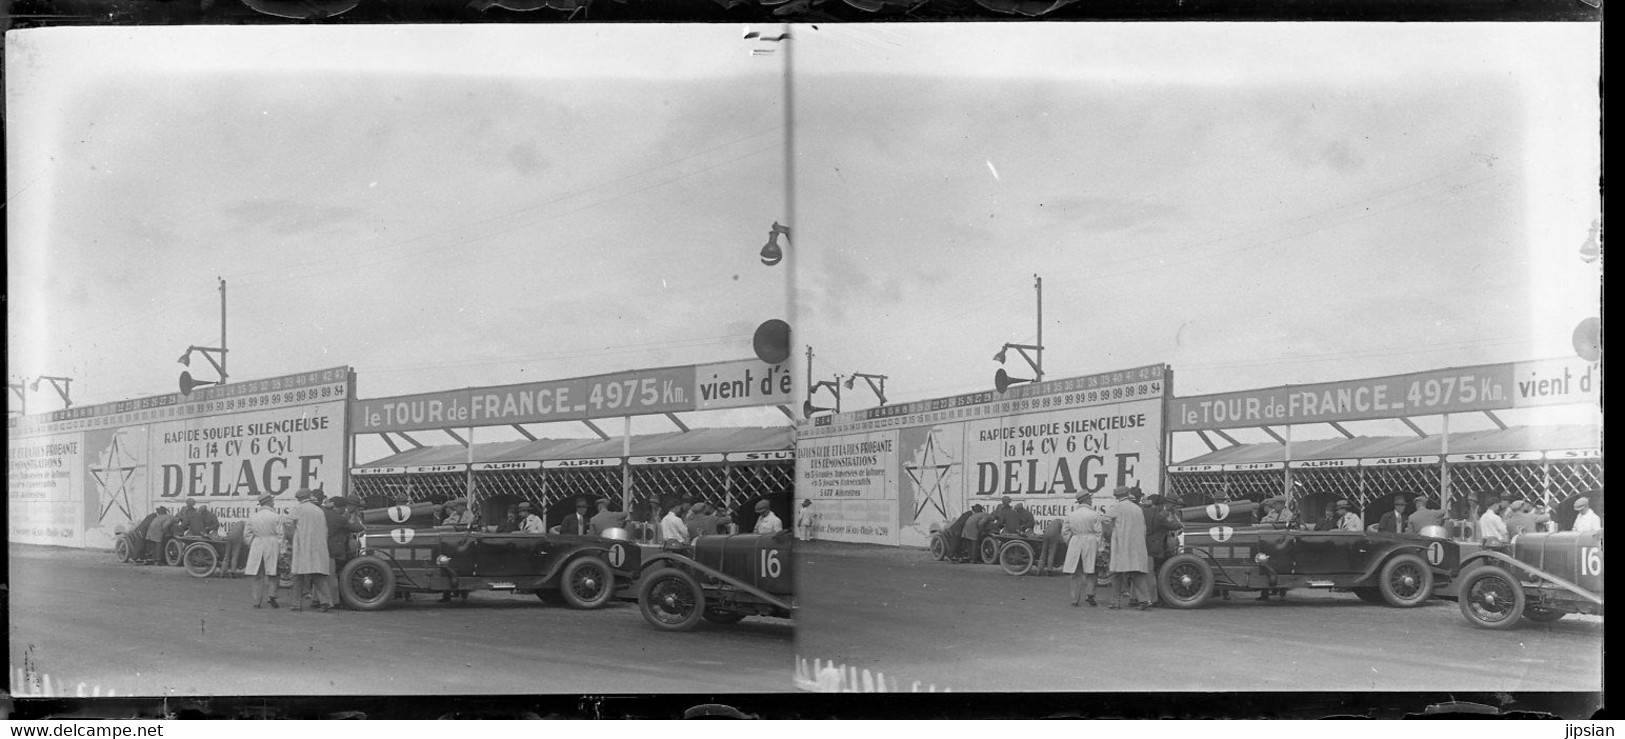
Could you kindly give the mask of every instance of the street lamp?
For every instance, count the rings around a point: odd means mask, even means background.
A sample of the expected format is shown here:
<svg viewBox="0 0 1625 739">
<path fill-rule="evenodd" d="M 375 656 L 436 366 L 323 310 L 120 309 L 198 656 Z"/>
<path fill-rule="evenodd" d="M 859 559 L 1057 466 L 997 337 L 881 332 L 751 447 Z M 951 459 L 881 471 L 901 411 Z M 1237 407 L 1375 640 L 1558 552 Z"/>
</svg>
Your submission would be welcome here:
<svg viewBox="0 0 1625 739">
<path fill-rule="evenodd" d="M 64 408 L 70 408 L 72 404 L 70 396 L 70 386 L 72 379 L 67 377 L 57 376 L 50 376 L 40 375 L 29 384 L 29 390 L 38 392 L 40 380 L 48 380 L 64 402 Z"/>
<path fill-rule="evenodd" d="M 884 375 L 871 374 L 865 373 L 854 373 L 847 378 L 844 384 L 845 388 L 850 389 L 854 388 L 854 381 L 859 378 L 863 378 L 879 399 L 880 405 L 884 406 L 886 403 L 885 390 L 885 382 L 888 377 Z"/>
<path fill-rule="evenodd" d="M 1042 357 L 1043 346 L 1042 339 L 1042 279 L 1035 274 L 1035 288 L 1037 295 L 1037 338 L 1035 344 L 1027 344 L 1005 343 L 993 357 L 994 361 L 1003 364 L 1007 358 L 1007 350 L 1014 348 L 1035 372 L 1035 377 L 1030 379 L 1016 378 L 1011 377 L 1001 368 L 995 373 L 995 385 L 998 391 L 1002 393 L 1012 384 L 1028 382 L 1043 382 Z M 1033 353 L 1029 354 L 1030 349 Z"/>
<path fill-rule="evenodd" d="M 216 347 L 189 345 L 186 351 L 177 360 L 181 365 L 189 366 L 192 352 L 199 352 L 205 357 L 218 373 L 219 379 L 215 381 L 203 381 L 195 380 L 188 371 L 182 371 L 179 380 L 180 390 L 183 395 L 189 394 L 193 388 L 200 386 L 226 384 L 228 377 L 226 366 L 227 344 L 226 281 L 219 277 L 219 289 L 221 297 L 221 324 L 220 345 Z"/>
</svg>

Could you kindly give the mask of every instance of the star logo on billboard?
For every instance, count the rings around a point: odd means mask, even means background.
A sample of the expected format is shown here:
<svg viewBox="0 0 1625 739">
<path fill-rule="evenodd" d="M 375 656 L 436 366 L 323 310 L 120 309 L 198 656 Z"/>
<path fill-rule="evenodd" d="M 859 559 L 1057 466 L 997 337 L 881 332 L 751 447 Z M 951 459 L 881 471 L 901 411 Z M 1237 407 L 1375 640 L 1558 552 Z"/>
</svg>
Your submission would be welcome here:
<svg viewBox="0 0 1625 739">
<path fill-rule="evenodd" d="M 917 519 L 927 506 L 934 507 L 944 519 L 948 518 L 944 482 L 958 462 L 951 461 L 936 445 L 936 433 L 928 434 L 926 443 L 917 454 L 913 463 L 903 465 L 903 470 L 913 482 L 917 490 L 924 492 L 916 508 L 914 515 Z"/>
<path fill-rule="evenodd" d="M 126 464 L 119 467 L 121 455 L 120 435 L 115 434 L 104 458 L 105 462 L 102 466 L 88 468 L 106 502 L 101 510 L 98 520 L 104 520 L 109 511 L 114 505 L 118 505 L 126 518 L 133 520 L 136 518 L 132 512 L 129 497 L 129 480 L 141 468 L 137 465 Z"/>
</svg>

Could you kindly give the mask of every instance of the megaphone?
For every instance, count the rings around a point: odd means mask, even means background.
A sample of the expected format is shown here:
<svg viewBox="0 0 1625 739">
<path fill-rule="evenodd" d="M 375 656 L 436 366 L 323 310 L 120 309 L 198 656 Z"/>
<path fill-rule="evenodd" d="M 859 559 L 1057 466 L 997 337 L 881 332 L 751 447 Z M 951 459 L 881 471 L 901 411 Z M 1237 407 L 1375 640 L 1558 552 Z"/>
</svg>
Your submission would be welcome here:
<svg viewBox="0 0 1625 739">
<path fill-rule="evenodd" d="M 179 381 L 179 386 L 181 394 L 188 396 L 193 389 L 200 386 L 215 385 L 220 383 L 212 381 L 199 381 L 194 379 L 188 371 L 184 371 L 180 374 Z"/>
<path fill-rule="evenodd" d="M 1590 317 L 1583 320 L 1577 325 L 1573 335 L 1573 345 L 1578 356 L 1587 361 L 1594 362 L 1600 359 L 1601 352 L 1600 319 L 1596 317 Z"/>
<path fill-rule="evenodd" d="M 760 324 L 753 337 L 753 348 L 758 359 L 767 364 L 778 364 L 786 360 L 790 354 L 790 327 L 784 320 L 772 319 Z"/>
<path fill-rule="evenodd" d="M 834 409 L 830 408 L 816 406 L 809 400 L 803 403 L 804 417 L 809 418 L 820 412 L 831 411 Z"/>
<path fill-rule="evenodd" d="M 1023 383 L 1032 382 L 1032 379 L 1017 378 L 1013 378 L 1002 368 L 996 371 L 994 379 L 996 390 L 1001 393 L 1005 392 L 1011 385 Z"/>
</svg>

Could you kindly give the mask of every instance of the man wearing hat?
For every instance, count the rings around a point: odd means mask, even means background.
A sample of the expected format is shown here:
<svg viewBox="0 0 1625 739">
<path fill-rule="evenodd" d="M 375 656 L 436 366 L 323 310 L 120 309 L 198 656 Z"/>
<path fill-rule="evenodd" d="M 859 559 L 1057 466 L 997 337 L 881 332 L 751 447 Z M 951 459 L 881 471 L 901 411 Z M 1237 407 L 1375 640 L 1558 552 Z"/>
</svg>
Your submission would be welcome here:
<svg viewBox="0 0 1625 739">
<path fill-rule="evenodd" d="M 1020 531 L 1020 516 L 1012 505 L 1012 498 L 1007 495 L 1002 497 L 1000 505 L 993 510 L 991 514 L 992 520 L 992 531 L 1014 534 Z"/>
<path fill-rule="evenodd" d="M 961 533 L 962 546 L 965 552 L 962 561 L 975 562 L 979 560 L 979 550 L 982 539 L 985 535 L 992 516 L 984 510 L 983 506 L 975 503 L 972 507 L 971 515 L 966 520 Z"/>
<path fill-rule="evenodd" d="M 337 575 L 349 558 L 349 544 L 351 534 L 362 532 L 365 528 L 357 512 L 359 505 L 345 497 L 335 497 L 325 501 L 331 506 L 324 509 L 328 532 L 328 549 L 332 564 L 332 574 Z"/>
<path fill-rule="evenodd" d="M 796 510 L 796 535 L 803 541 L 811 541 L 813 537 L 813 513 L 811 509 L 812 499 L 803 499 L 800 506 Z"/>
<path fill-rule="evenodd" d="M 284 530 L 282 519 L 274 509 L 275 496 L 267 495 L 258 499 L 258 509 L 245 521 L 243 537 L 249 548 L 244 574 L 255 577 L 252 588 L 254 608 L 258 609 L 268 602 L 272 608 L 278 608 L 274 586 L 270 578 L 277 577 L 278 557 Z"/>
<path fill-rule="evenodd" d="M 1572 506 L 1577 513 L 1572 530 L 1578 532 L 1602 531 L 1602 525 L 1601 517 L 1591 508 L 1589 497 L 1579 497 L 1574 502 Z"/>
<path fill-rule="evenodd" d="M 1060 523 L 1060 535 L 1066 539 L 1067 547 L 1062 567 L 1062 572 L 1071 575 L 1072 606 L 1076 607 L 1086 601 L 1091 608 L 1097 605 L 1095 598 L 1096 580 L 1095 566 L 1103 531 L 1101 516 L 1089 504 L 1089 492 L 1079 492 L 1075 497 L 1076 506 Z M 1044 565 L 1049 565 L 1049 557 L 1045 554 Z"/>
<path fill-rule="evenodd" d="M 1177 544 L 1176 534 L 1184 528 L 1176 509 L 1175 503 L 1162 495 L 1152 495 L 1145 498 L 1145 502 L 1142 507 L 1146 523 L 1146 548 L 1152 564 L 1150 572 L 1153 574 L 1159 571 L 1162 564 L 1173 552 Z M 1156 587 L 1150 587 L 1150 600 L 1154 603 L 1159 599 Z"/>
<path fill-rule="evenodd" d="M 164 546 L 169 534 L 168 530 L 170 525 L 176 518 L 170 514 L 168 507 L 160 506 L 156 510 L 157 516 L 148 524 L 146 537 L 148 545 L 145 551 L 145 560 L 149 563 L 164 563 Z"/>
<path fill-rule="evenodd" d="M 584 497 L 575 499 L 573 512 L 569 513 L 560 524 L 560 533 L 567 535 L 585 536 L 592 533 L 589 511 L 589 501 Z"/>
<path fill-rule="evenodd" d="M 530 501 L 521 501 L 515 508 L 519 522 L 518 531 L 522 533 L 545 533 L 546 529 L 544 522 L 536 513 Z"/>
<path fill-rule="evenodd" d="M 1354 508 L 1351 502 L 1345 499 L 1340 499 L 1334 505 L 1334 518 L 1337 531 L 1350 531 L 1359 532 L 1364 530 L 1363 522 L 1360 516 L 1354 512 Z"/>
<path fill-rule="evenodd" d="M 1107 510 L 1107 518 L 1110 523 L 1110 560 L 1109 569 L 1112 574 L 1114 589 L 1114 603 L 1108 608 L 1119 609 L 1124 593 L 1131 595 L 1131 604 L 1143 611 L 1151 605 L 1151 562 L 1146 546 L 1146 526 L 1142 509 L 1133 499 L 1133 489 L 1126 486 L 1118 486 L 1113 493 L 1115 501 Z"/>
<path fill-rule="evenodd" d="M 1405 533 L 1410 530 L 1408 525 L 1406 497 L 1402 495 L 1393 497 L 1393 508 L 1390 512 L 1383 514 L 1378 525 L 1378 531 L 1385 533 Z"/>
<path fill-rule="evenodd" d="M 756 502 L 755 509 L 758 515 L 754 531 L 758 534 L 774 534 L 783 530 L 782 522 L 771 509 L 771 505 L 766 498 Z"/>
<path fill-rule="evenodd" d="M 1444 511 L 1433 505 L 1426 495 L 1418 495 L 1413 498 L 1414 510 L 1408 517 L 1409 531 L 1419 532 L 1430 526 L 1443 526 L 1444 520 Z"/>
<path fill-rule="evenodd" d="M 611 501 L 607 498 L 598 498 L 597 503 L 597 511 L 588 522 L 592 535 L 601 536 L 604 531 L 611 528 L 626 528 L 627 517 L 625 513 L 611 510 Z"/>
<path fill-rule="evenodd" d="M 326 512 L 318 505 L 313 492 L 302 488 L 296 494 L 297 505 L 285 523 L 291 527 L 290 536 L 293 552 L 291 569 L 296 581 L 295 591 L 302 599 L 307 590 L 311 593 L 316 608 L 323 613 L 333 608 L 330 570 L 332 565 L 328 550 Z M 296 602 L 290 610 L 302 610 L 301 602 Z"/>
</svg>

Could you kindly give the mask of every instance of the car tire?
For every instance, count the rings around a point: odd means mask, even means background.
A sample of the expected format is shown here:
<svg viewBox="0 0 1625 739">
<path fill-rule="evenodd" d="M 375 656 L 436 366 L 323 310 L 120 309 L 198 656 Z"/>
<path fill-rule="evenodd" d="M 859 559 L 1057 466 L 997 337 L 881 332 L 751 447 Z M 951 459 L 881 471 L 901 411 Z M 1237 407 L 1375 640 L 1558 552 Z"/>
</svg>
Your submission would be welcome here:
<svg viewBox="0 0 1625 739">
<path fill-rule="evenodd" d="M 714 608 L 703 611 L 702 618 L 708 623 L 720 625 L 730 625 L 738 623 L 745 618 L 747 614 L 740 612 L 715 609 Z"/>
<path fill-rule="evenodd" d="M 1205 560 L 1194 554 L 1185 553 L 1173 556 L 1165 562 L 1158 575 L 1158 587 L 1163 603 L 1172 608 L 1193 609 L 1202 607 L 1212 596 L 1215 586 L 1212 566 Z"/>
<path fill-rule="evenodd" d="M 704 592 L 693 576 L 678 568 L 665 568 L 645 576 L 639 588 L 638 600 L 641 613 L 646 621 L 656 628 L 668 631 L 688 631 L 694 629 L 706 613 Z"/>
<path fill-rule="evenodd" d="M 998 559 L 1001 567 L 1006 574 L 1017 576 L 1025 575 L 1032 571 L 1035 565 L 1035 555 L 1032 548 L 1028 543 L 1021 541 L 1013 541 L 1004 545 L 1000 550 Z"/>
<path fill-rule="evenodd" d="M 1523 612 L 1523 618 L 1536 623 L 1552 623 L 1562 619 L 1568 612 L 1554 609 L 1531 606 L 1526 607 Z"/>
<path fill-rule="evenodd" d="M 1380 569 L 1378 587 L 1384 600 L 1393 607 L 1408 608 L 1423 605 L 1432 595 L 1434 580 L 1432 569 L 1422 557 L 1411 553 L 1402 553 L 1389 558 Z"/>
<path fill-rule="evenodd" d="M 1458 597 L 1458 604 L 1463 616 L 1475 626 L 1487 629 L 1510 629 L 1517 625 L 1524 616 L 1526 608 L 1526 598 L 1521 585 L 1514 575 L 1498 567 L 1482 567 L 1476 569 L 1461 581 Z"/>
<path fill-rule="evenodd" d="M 929 543 L 929 550 L 934 560 L 941 561 L 947 559 L 947 545 L 945 539 L 942 534 L 938 533 L 932 536 Z"/>
<path fill-rule="evenodd" d="M 1379 588 L 1373 587 L 1358 587 L 1351 590 L 1362 602 L 1376 604 L 1384 604 L 1387 602 Z"/>
<path fill-rule="evenodd" d="M 182 564 L 184 552 L 184 544 L 178 539 L 172 538 L 166 541 L 162 553 L 164 563 L 169 566 L 178 566 Z"/>
<path fill-rule="evenodd" d="M 375 556 L 362 556 L 349 561 L 340 572 L 338 588 L 341 599 L 347 607 L 361 611 L 376 611 L 386 606 L 395 596 L 396 580 L 393 568 L 389 563 Z"/>
<path fill-rule="evenodd" d="M 990 536 L 983 538 L 979 545 L 977 554 L 979 561 L 983 564 L 997 564 L 999 560 L 1000 545 L 998 541 Z"/>
<path fill-rule="evenodd" d="M 186 547 L 183 553 L 183 564 L 189 575 L 198 578 L 205 578 L 214 574 L 220 563 L 219 553 L 209 543 L 199 542 Z"/>
<path fill-rule="evenodd" d="M 608 603 L 615 589 L 615 581 L 613 571 L 607 561 L 597 556 L 581 556 L 567 563 L 560 577 L 559 590 L 567 604 L 577 609 L 595 609 Z"/>
<path fill-rule="evenodd" d="M 114 555 L 117 560 L 122 563 L 128 563 L 132 559 L 130 542 L 127 537 L 121 535 L 115 542 L 113 550 Z"/>
</svg>

